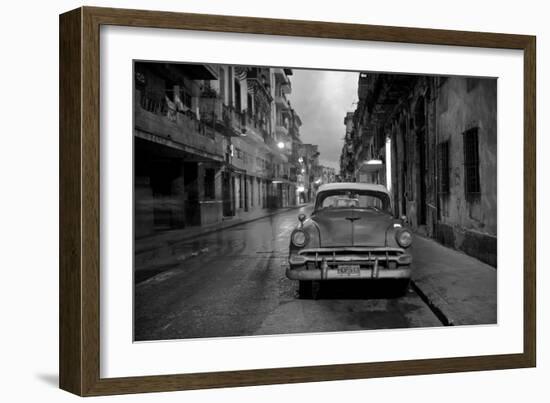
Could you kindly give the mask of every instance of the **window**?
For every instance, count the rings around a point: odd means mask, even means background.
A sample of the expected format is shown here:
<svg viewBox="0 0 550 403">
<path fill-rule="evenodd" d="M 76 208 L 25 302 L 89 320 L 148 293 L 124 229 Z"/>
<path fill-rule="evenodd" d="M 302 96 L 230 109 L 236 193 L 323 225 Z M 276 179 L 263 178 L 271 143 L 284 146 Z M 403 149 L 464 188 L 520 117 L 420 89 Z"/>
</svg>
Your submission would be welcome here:
<svg viewBox="0 0 550 403">
<path fill-rule="evenodd" d="M 175 101 L 175 96 L 174 87 L 176 83 L 170 80 L 165 80 L 164 83 L 164 87 L 165 85 L 164 91 L 166 98 L 173 102 Z"/>
<path fill-rule="evenodd" d="M 257 196 L 258 198 L 257 203 L 259 207 L 261 204 L 261 182 L 259 178 L 256 179 L 257 183 Z"/>
<path fill-rule="evenodd" d="M 253 177 L 249 177 L 250 195 L 250 206 L 253 207 L 254 205 L 254 179 Z"/>
<path fill-rule="evenodd" d="M 443 142 L 438 145 L 438 170 L 439 192 L 441 194 L 448 194 L 450 190 L 450 177 L 449 154 L 449 140 Z"/>
<path fill-rule="evenodd" d="M 252 95 L 249 93 L 247 93 L 247 113 L 249 118 L 252 119 L 253 115 L 253 104 Z"/>
<path fill-rule="evenodd" d="M 478 128 L 473 128 L 463 133 L 464 166 L 465 188 L 465 193 L 467 198 L 473 198 L 479 196 L 480 192 L 479 160 L 478 143 Z"/>
<path fill-rule="evenodd" d="M 278 111 L 276 117 L 276 123 L 278 126 L 282 126 L 283 124 L 283 119 L 282 115 L 280 111 Z"/>
<path fill-rule="evenodd" d="M 241 100 L 241 87 L 240 83 L 238 79 L 235 79 L 234 81 L 235 101 L 235 108 L 239 113 L 242 109 Z"/>
<path fill-rule="evenodd" d="M 224 102 L 225 102 L 225 71 L 224 69 L 220 67 L 219 78 L 220 95 L 220 99 Z"/>
<path fill-rule="evenodd" d="M 342 189 L 322 192 L 317 196 L 316 205 L 316 210 L 335 209 L 347 209 L 351 208 L 360 209 L 368 209 L 384 211 L 389 211 L 390 207 L 389 197 L 384 193 L 374 191 L 360 190 L 352 190 Z"/>
<path fill-rule="evenodd" d="M 243 208 L 244 206 L 244 192 L 245 190 L 243 177 L 241 174 L 239 177 L 239 208 Z"/>
<path fill-rule="evenodd" d="M 190 93 L 186 89 L 182 89 L 181 92 L 181 99 L 183 103 L 187 108 L 191 109 L 192 107 L 192 97 Z"/>
</svg>

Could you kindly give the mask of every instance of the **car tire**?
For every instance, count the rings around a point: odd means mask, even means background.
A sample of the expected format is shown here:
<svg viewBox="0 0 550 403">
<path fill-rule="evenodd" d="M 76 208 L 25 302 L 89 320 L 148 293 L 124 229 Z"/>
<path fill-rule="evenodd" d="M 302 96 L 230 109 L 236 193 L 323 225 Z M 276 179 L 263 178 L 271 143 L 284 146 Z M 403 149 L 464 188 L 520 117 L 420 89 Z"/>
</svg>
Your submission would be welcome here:
<svg viewBox="0 0 550 403">
<path fill-rule="evenodd" d="M 394 289 L 395 291 L 395 295 L 398 297 L 404 296 L 408 292 L 410 284 L 410 279 L 398 279 L 400 280 L 396 280 L 395 288 Z"/>
<path fill-rule="evenodd" d="M 312 299 L 316 300 L 320 298 L 321 290 L 321 282 L 319 281 L 312 281 L 311 284 L 311 295 Z"/>
<path fill-rule="evenodd" d="M 302 299 L 310 299 L 312 296 L 312 281 L 302 280 L 300 280 L 298 286 L 298 290 L 299 298 Z"/>
</svg>

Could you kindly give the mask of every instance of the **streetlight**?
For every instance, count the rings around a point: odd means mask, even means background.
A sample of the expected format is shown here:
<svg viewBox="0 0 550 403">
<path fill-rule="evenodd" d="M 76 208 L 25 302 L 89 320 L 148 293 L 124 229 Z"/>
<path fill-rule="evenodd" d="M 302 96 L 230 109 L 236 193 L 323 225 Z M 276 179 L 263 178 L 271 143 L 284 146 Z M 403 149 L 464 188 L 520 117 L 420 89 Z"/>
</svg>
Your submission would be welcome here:
<svg viewBox="0 0 550 403">
<path fill-rule="evenodd" d="M 285 145 L 284 144 L 281 140 L 280 142 L 278 142 L 277 146 L 279 147 L 277 148 L 283 149 Z"/>
<path fill-rule="evenodd" d="M 390 191 L 392 190 L 392 173 L 391 164 L 392 166 L 391 154 L 392 146 L 390 137 L 386 138 L 385 150 L 386 172 L 386 186 L 389 192 Z"/>
</svg>

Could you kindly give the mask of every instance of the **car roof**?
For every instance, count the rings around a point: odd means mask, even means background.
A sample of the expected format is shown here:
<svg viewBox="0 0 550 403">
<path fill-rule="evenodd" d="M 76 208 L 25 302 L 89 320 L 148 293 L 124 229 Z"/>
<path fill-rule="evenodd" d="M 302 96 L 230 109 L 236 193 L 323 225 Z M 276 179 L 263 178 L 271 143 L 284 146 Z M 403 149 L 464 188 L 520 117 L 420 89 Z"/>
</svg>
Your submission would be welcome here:
<svg viewBox="0 0 550 403">
<path fill-rule="evenodd" d="M 375 191 L 382 192 L 389 195 L 389 192 L 385 186 L 380 184 L 367 183 L 353 182 L 339 182 L 326 184 L 321 185 L 318 189 L 318 194 L 325 191 L 346 189 L 347 190 L 360 190 Z"/>
</svg>

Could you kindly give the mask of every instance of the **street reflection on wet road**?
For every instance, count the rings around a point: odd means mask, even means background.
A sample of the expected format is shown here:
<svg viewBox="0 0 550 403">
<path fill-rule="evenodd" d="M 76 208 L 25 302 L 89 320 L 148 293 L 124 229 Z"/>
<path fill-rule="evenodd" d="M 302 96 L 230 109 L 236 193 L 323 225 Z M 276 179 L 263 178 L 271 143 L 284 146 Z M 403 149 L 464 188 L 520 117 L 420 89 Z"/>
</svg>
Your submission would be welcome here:
<svg viewBox="0 0 550 403">
<path fill-rule="evenodd" d="M 323 287 L 323 297 L 319 300 L 302 300 L 297 298 L 297 284 L 285 277 L 290 233 L 297 223 L 297 214 L 311 212 L 311 207 L 301 207 L 198 237 L 192 240 L 176 244 L 175 262 L 167 268 L 135 285 L 135 341 L 296 333 L 373 329 L 441 326 L 440 322 L 419 297 L 411 289 L 401 298 L 391 297 L 391 290 L 382 283 L 371 284 L 343 281 Z"/>
</svg>

